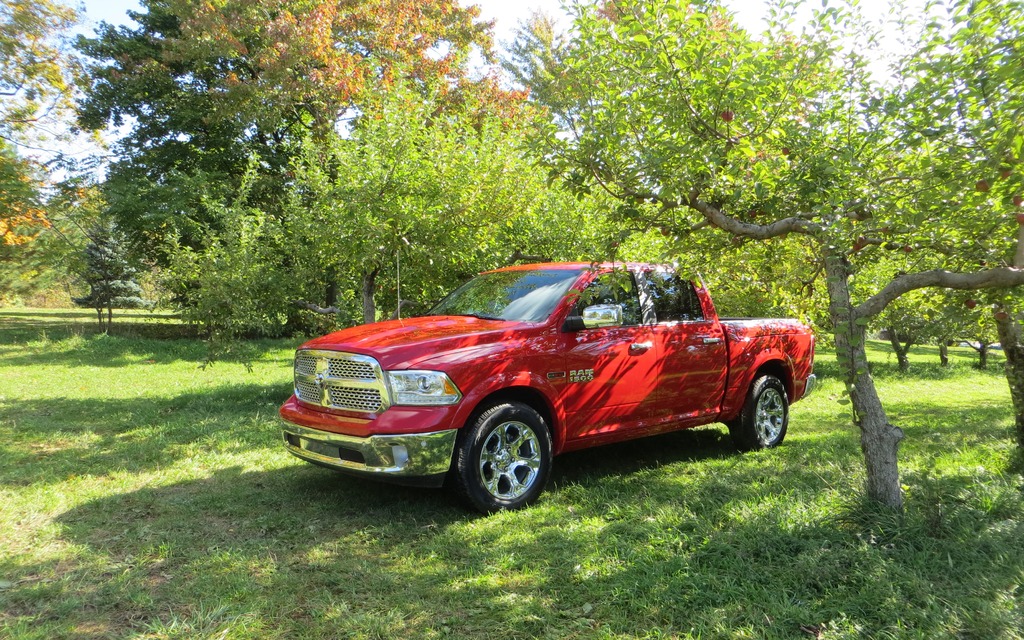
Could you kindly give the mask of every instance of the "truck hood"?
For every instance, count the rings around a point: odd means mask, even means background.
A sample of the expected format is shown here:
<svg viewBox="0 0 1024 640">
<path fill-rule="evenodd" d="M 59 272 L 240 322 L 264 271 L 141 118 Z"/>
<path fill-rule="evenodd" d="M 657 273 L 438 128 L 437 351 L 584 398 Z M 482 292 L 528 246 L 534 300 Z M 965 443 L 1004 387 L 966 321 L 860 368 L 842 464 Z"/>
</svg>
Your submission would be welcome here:
<svg viewBox="0 0 1024 640">
<path fill-rule="evenodd" d="M 523 329 L 538 328 L 537 324 L 475 318 L 470 316 L 430 316 L 366 324 L 341 330 L 310 341 L 302 345 L 299 349 L 319 349 L 343 351 L 375 357 L 384 369 L 415 368 L 419 362 L 444 354 L 491 351 L 496 347 L 503 351 L 514 348 L 509 342 L 518 343 L 523 337 Z"/>
</svg>

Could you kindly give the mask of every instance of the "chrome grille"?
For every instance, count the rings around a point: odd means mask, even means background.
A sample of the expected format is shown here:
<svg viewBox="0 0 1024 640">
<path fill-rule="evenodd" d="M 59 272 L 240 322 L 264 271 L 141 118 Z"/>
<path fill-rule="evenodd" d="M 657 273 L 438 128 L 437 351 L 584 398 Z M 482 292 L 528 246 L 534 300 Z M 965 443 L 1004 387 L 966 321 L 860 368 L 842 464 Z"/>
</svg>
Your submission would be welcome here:
<svg viewBox="0 0 1024 640">
<path fill-rule="evenodd" d="M 303 402 L 329 408 L 361 412 L 378 413 L 387 409 L 390 405 L 384 374 L 378 362 L 372 357 L 342 352 L 319 350 L 305 350 L 296 352 L 294 364 L 294 388 L 296 397 Z"/>
<path fill-rule="evenodd" d="M 318 359 L 309 355 L 297 355 L 295 359 L 295 373 L 305 375 L 314 375 L 316 371 Z"/>
<path fill-rule="evenodd" d="M 328 375 L 332 377 L 350 379 L 375 380 L 376 377 L 373 365 L 369 363 L 335 358 L 330 358 L 328 361 Z"/>
<path fill-rule="evenodd" d="M 303 380 L 296 380 L 295 385 L 295 392 L 297 397 L 301 400 L 312 403 L 318 404 L 322 404 L 323 394 L 321 388 L 314 383 Z"/>
<path fill-rule="evenodd" d="M 379 391 L 375 390 L 368 390 L 337 387 L 329 387 L 327 390 L 329 400 L 331 405 L 337 407 L 343 407 L 372 412 L 376 411 L 381 406 L 381 396 Z"/>
</svg>

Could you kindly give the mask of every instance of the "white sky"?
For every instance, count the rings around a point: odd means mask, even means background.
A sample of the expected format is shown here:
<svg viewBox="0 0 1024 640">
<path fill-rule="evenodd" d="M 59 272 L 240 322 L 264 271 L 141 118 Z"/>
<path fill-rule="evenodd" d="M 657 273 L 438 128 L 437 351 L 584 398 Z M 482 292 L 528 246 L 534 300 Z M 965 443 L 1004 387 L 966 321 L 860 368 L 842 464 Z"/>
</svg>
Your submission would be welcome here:
<svg viewBox="0 0 1024 640">
<path fill-rule="evenodd" d="M 482 18 L 495 21 L 495 40 L 498 45 L 510 42 L 519 22 L 525 20 L 535 11 L 539 10 L 556 17 L 564 17 L 567 26 L 568 20 L 561 8 L 561 0 L 464 0 L 460 0 L 465 4 L 478 4 L 481 8 Z M 141 10 L 138 0 L 82 0 L 85 11 L 85 22 L 82 31 L 90 35 L 93 27 L 101 21 L 117 24 L 132 24 L 125 13 L 130 10 Z M 725 4 L 734 12 L 739 23 L 750 31 L 758 32 L 761 28 L 760 20 L 765 14 L 765 0 L 724 0 Z M 888 13 L 889 0 L 859 0 L 865 17 L 881 18 Z M 811 4 L 818 6 L 817 0 Z"/>
</svg>

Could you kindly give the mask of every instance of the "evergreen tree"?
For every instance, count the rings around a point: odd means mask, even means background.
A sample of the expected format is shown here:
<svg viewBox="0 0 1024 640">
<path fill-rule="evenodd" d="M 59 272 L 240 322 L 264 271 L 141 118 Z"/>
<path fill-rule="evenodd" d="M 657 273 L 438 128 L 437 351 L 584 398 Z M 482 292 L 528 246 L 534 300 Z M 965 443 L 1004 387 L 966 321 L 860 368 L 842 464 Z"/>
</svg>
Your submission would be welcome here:
<svg viewBox="0 0 1024 640">
<path fill-rule="evenodd" d="M 101 227 L 90 233 L 91 241 L 85 249 L 86 270 L 84 276 L 90 288 L 89 295 L 72 300 L 79 306 L 94 308 L 97 312 L 100 328 L 104 330 L 103 309 L 107 310 L 106 330 L 112 324 L 112 308 L 136 308 L 151 306 L 151 301 L 143 299 L 141 287 L 135 279 L 138 270 L 129 262 L 122 242 L 115 231 L 108 227 Z"/>
</svg>

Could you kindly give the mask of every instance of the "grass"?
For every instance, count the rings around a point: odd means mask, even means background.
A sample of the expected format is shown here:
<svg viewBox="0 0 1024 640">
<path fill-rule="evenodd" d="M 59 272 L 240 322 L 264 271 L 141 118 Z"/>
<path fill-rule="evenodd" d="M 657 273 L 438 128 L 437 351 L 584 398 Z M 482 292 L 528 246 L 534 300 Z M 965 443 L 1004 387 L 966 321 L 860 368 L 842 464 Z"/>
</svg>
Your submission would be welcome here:
<svg viewBox="0 0 1024 640">
<path fill-rule="evenodd" d="M 253 343 L 250 365 L 226 360 L 204 369 L 205 349 L 193 340 L 154 339 L 181 331 L 171 321 L 150 318 L 119 335 L 98 335 L 89 323 L 52 311 L 0 309 L 0 638 L 1024 638 L 1024 478 L 1006 471 L 1013 453 L 1009 399 L 997 354 L 988 371 L 975 370 L 973 351 L 953 348 L 954 366 L 941 370 L 936 352 L 916 347 L 910 374 L 901 375 L 885 344 L 871 343 L 873 368 L 891 419 L 908 433 L 900 455 L 908 507 L 900 517 L 859 502 L 863 471 L 857 438 L 838 396 L 834 360 L 823 354 L 817 371 L 826 377 L 817 395 L 794 406 L 786 443 L 775 451 L 734 454 L 723 428 L 706 428 L 560 456 L 549 489 L 534 508 L 486 517 L 466 511 L 443 491 L 402 488 L 341 476 L 294 459 L 281 448 L 275 408 L 289 395 L 292 340 Z"/>
</svg>

